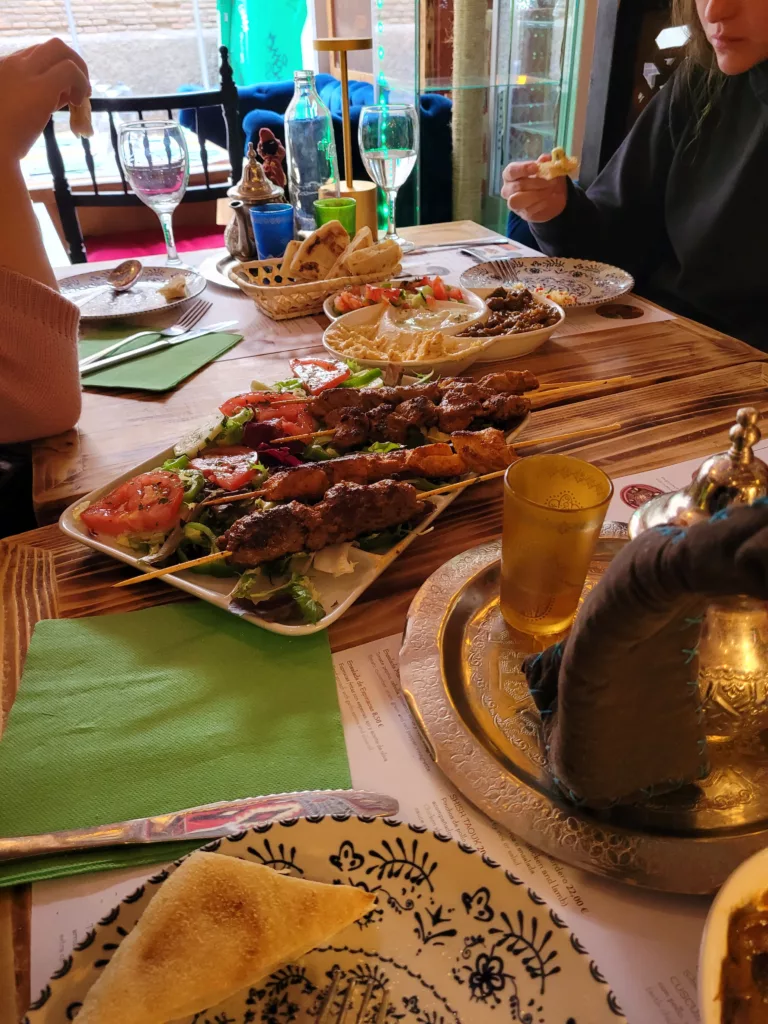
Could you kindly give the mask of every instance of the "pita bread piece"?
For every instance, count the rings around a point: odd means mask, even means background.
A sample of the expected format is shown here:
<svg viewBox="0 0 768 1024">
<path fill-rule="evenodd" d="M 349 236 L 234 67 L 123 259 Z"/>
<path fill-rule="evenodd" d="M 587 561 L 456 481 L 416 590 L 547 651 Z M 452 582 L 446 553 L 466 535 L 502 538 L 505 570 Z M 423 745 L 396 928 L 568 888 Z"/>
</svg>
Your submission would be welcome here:
<svg viewBox="0 0 768 1024">
<path fill-rule="evenodd" d="M 293 240 L 288 243 L 282 258 L 282 266 L 283 276 L 287 275 L 291 276 L 290 267 L 301 245 L 301 242 L 297 240 Z"/>
<path fill-rule="evenodd" d="M 372 246 L 354 252 L 347 257 L 345 264 L 351 275 L 357 275 L 380 274 L 383 278 L 390 274 L 398 264 L 402 255 L 400 247 L 397 243 L 391 240 L 385 240 Z"/>
<path fill-rule="evenodd" d="M 90 98 L 86 97 L 80 104 L 69 104 L 70 120 L 70 129 L 75 136 L 79 138 L 84 137 L 90 138 L 94 134 L 92 125 L 91 108 Z"/>
<path fill-rule="evenodd" d="M 127 936 L 85 998 L 78 1016 L 79 1024 L 165 1024 L 209 1008 L 273 972 L 280 964 L 291 962 L 354 922 L 370 909 L 376 898 L 353 886 L 318 883 L 283 875 L 263 866 L 221 854 L 197 852 L 187 858 L 154 895 L 134 929 Z"/>
<path fill-rule="evenodd" d="M 356 234 L 334 265 L 328 275 L 328 279 L 332 279 L 336 277 L 346 276 L 346 259 L 353 252 L 369 247 L 373 245 L 373 238 L 372 233 L 369 227 L 363 226 Z"/>
<path fill-rule="evenodd" d="M 565 150 L 561 147 L 557 147 L 551 151 L 551 160 L 543 162 L 538 165 L 538 177 L 550 180 L 560 177 L 569 175 L 576 172 L 579 166 L 579 162 L 577 158 L 566 155 Z"/>
<path fill-rule="evenodd" d="M 290 274 L 308 281 L 324 280 L 349 244 L 349 235 L 339 221 L 329 221 L 313 232 L 301 244 L 290 266 Z"/>
</svg>

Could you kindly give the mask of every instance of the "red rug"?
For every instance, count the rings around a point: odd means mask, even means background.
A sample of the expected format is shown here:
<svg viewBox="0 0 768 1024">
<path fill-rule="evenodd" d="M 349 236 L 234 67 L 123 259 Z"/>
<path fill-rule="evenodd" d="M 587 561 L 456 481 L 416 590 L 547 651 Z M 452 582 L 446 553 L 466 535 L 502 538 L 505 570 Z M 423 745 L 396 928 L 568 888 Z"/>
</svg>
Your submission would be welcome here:
<svg viewBox="0 0 768 1024">
<path fill-rule="evenodd" d="M 89 262 L 119 260 L 129 258 L 164 254 L 166 250 L 159 226 L 156 230 L 146 230 L 110 235 L 91 236 L 85 239 L 85 246 Z M 177 227 L 174 232 L 178 251 L 186 252 L 223 247 L 223 227 L 213 225 L 209 226 L 199 226 L 192 225 Z"/>
</svg>

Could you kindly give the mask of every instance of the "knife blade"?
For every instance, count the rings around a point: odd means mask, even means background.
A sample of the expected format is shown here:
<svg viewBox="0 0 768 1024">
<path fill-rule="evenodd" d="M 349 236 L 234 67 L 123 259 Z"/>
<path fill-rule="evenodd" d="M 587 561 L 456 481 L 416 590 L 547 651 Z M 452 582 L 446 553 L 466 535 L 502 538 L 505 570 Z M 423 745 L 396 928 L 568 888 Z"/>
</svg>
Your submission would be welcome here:
<svg viewBox="0 0 768 1024">
<path fill-rule="evenodd" d="M 204 841 L 237 833 L 259 825 L 302 817 L 343 814 L 365 817 L 395 816 L 399 809 L 398 801 L 386 795 L 356 790 L 328 790 L 295 792 L 227 801 L 116 823 L 29 836 L 0 839 L 0 863 L 30 857 L 119 845 L 191 840 Z"/>
<path fill-rule="evenodd" d="M 176 345 L 215 332 L 225 330 L 236 325 L 237 321 L 234 320 L 205 326 L 176 337 L 165 338 L 145 346 L 112 356 L 89 364 L 81 368 L 80 372 L 81 376 L 115 365 L 128 361 L 140 356 Z"/>
</svg>

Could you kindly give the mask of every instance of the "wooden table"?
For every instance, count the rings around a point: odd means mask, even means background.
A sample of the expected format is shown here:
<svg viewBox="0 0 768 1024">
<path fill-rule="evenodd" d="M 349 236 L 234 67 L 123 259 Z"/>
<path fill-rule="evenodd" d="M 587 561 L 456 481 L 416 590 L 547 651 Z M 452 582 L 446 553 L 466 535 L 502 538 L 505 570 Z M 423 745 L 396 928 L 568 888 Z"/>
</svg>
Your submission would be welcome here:
<svg viewBox="0 0 768 1024">
<path fill-rule="evenodd" d="M 630 321 L 624 327 L 550 342 L 524 362 L 544 380 L 574 380 L 632 373 L 634 380 L 621 389 L 535 412 L 524 437 L 543 437 L 561 431 L 622 421 L 624 431 L 601 439 L 554 446 L 580 455 L 617 476 L 723 450 L 737 408 L 748 403 L 768 412 L 768 357 L 741 342 L 685 320 L 677 319 L 637 326 Z M 145 394 L 87 393 L 78 430 L 35 446 L 35 498 L 40 516 L 51 523 L 64 506 L 96 485 L 163 448 L 223 396 L 244 389 L 253 377 L 266 381 L 285 376 L 287 355 L 317 351 L 322 318 L 273 324 L 260 316 L 249 301 L 234 293 L 228 296 L 211 288 L 206 295 L 216 301 L 208 319 L 225 319 L 236 308 L 245 341 L 169 395 L 148 399 Z M 5 671 L 0 692 L 6 713 L 15 695 L 23 657 L 34 623 L 42 618 L 109 614 L 187 599 L 181 592 L 156 581 L 117 591 L 111 585 L 127 575 L 124 566 L 71 541 L 51 524 L 0 544 L 0 601 L 4 610 L 4 627 L 0 623 L 0 663 Z M 496 482 L 477 486 L 456 500 L 439 519 L 435 529 L 409 548 L 329 632 L 334 651 L 402 631 L 409 602 L 424 579 L 452 555 L 499 535 L 501 524 L 501 488 Z M 0 1021 L 11 1021 L 14 987 L 19 1014 L 28 1004 L 29 936 L 29 891 L 21 886 L 15 891 L 0 891 Z M 484 232 L 478 225 L 470 227 L 476 239 Z M 417 242 L 421 229 L 412 229 Z"/>
</svg>

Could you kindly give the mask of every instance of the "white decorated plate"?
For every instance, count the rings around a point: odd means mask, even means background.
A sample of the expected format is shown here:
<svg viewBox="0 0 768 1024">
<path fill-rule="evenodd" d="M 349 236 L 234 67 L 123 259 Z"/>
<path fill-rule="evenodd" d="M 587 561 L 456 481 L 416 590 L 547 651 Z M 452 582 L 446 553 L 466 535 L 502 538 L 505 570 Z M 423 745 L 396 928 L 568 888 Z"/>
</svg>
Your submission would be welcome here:
<svg viewBox="0 0 768 1024">
<path fill-rule="evenodd" d="M 367 916 L 334 937 L 328 945 L 315 950 L 209 1011 L 184 1019 L 185 1024 L 285 1024 L 314 1019 L 335 965 L 348 977 L 374 981 L 375 987 L 366 1022 L 373 1022 L 386 988 L 389 1024 L 500 1024 L 503 1020 L 531 1024 L 617 1024 L 624 1019 L 612 992 L 579 940 L 545 902 L 519 880 L 476 851 L 417 827 L 384 820 L 323 818 L 269 825 L 208 845 L 223 855 L 235 856 L 316 881 L 354 885 L 377 894 L 378 904 Z M 67 1024 L 75 1020 L 83 998 L 174 865 L 170 866 L 128 897 L 96 925 L 63 962 L 31 1007 L 25 1024 Z M 343 983 L 338 996 L 339 1007 L 346 987 Z"/>
<path fill-rule="evenodd" d="M 83 303 L 81 313 L 82 321 L 126 318 L 173 308 L 200 294 L 206 287 L 206 278 L 193 269 L 144 265 L 139 279 L 130 290 L 118 293 L 111 289 L 103 290 L 108 283 L 106 276 L 110 268 L 61 278 L 59 282 L 59 289 L 64 296 L 79 305 Z M 186 298 L 168 301 L 157 290 L 179 273 L 187 278 L 187 293 Z M 83 302 L 88 293 L 93 293 L 93 297 L 86 303 Z"/>
<path fill-rule="evenodd" d="M 486 262 L 467 269 L 461 276 L 461 285 L 466 288 L 492 288 L 501 284 L 521 283 L 531 290 L 541 286 L 548 291 L 565 290 L 575 297 L 575 307 L 589 307 L 612 301 L 633 289 L 635 281 L 629 273 L 617 267 L 598 262 L 571 258 L 543 257 L 519 257 Z"/>
</svg>

